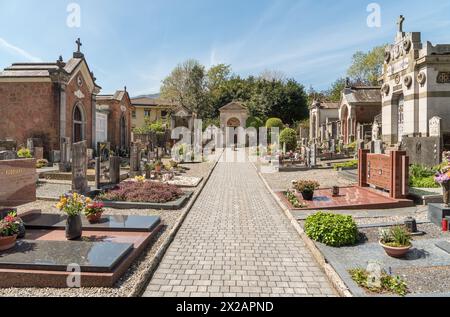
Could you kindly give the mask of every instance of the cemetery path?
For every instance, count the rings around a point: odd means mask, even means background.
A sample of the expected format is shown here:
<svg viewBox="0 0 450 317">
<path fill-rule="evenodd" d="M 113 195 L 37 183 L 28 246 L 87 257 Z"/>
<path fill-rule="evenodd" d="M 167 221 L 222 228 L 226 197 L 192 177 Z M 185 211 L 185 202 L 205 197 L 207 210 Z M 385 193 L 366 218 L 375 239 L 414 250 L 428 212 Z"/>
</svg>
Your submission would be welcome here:
<svg viewBox="0 0 450 317">
<path fill-rule="evenodd" d="M 251 163 L 219 163 L 160 264 L 145 292 L 144 296 L 153 297 L 167 296 L 206 297 L 211 296 L 215 297 L 302 296 L 337 296 L 326 277 L 294 229 L 264 185 Z"/>
</svg>

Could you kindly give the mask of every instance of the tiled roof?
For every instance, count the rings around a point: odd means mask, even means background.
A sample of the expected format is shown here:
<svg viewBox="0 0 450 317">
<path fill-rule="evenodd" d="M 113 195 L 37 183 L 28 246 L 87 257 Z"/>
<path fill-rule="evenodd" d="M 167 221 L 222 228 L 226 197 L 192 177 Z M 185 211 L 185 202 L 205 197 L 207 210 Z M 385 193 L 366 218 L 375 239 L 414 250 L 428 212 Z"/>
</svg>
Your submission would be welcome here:
<svg viewBox="0 0 450 317">
<path fill-rule="evenodd" d="M 49 77 L 51 71 L 55 71 L 58 70 L 58 66 L 56 62 L 54 63 L 15 63 L 5 69 L 4 71 L 0 72 L 0 77 Z M 71 58 L 67 63 L 64 68 L 65 71 L 70 74 L 72 73 L 82 60 L 78 58 Z"/>
<path fill-rule="evenodd" d="M 353 87 L 344 89 L 344 94 L 346 98 L 349 103 L 381 103 L 382 99 L 381 96 L 380 87 Z"/>
<path fill-rule="evenodd" d="M 131 99 L 131 102 L 133 106 L 146 106 L 148 107 L 165 106 L 175 107 L 180 106 L 177 103 L 166 100 L 165 100 L 158 98 L 154 98 L 142 97 L 140 98 L 135 98 Z"/>
<path fill-rule="evenodd" d="M 98 95 L 96 99 L 100 101 L 103 100 L 114 100 L 121 101 L 123 98 L 126 92 L 122 90 L 118 90 L 112 95 Z"/>
</svg>

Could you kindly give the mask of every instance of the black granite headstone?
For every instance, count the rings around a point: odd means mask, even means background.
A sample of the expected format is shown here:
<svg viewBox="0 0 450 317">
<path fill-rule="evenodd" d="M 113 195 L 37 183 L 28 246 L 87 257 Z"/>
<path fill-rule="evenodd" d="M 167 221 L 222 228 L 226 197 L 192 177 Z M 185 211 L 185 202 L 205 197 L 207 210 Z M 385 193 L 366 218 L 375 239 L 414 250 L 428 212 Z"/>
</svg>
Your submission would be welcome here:
<svg viewBox="0 0 450 317">
<path fill-rule="evenodd" d="M 159 216 L 129 216 L 117 215 L 115 216 L 104 216 L 100 222 L 96 224 L 90 224 L 86 218 L 82 217 L 82 225 L 85 230 L 98 231 L 146 232 L 151 232 L 162 222 Z M 22 217 L 25 224 L 26 228 L 39 230 L 40 229 L 54 229 L 63 230 L 65 227 L 67 216 L 58 214 L 41 214 L 37 212 L 35 213 L 31 213 Z"/>
<path fill-rule="evenodd" d="M 69 265 L 76 262 L 80 267 L 82 272 L 111 273 L 127 254 L 133 250 L 133 244 L 129 243 L 96 242 L 74 241 L 54 241 L 32 240 L 19 240 L 14 248 L 3 252 L 0 257 L 0 268 L 7 269 L 13 269 L 66 271 Z"/>
</svg>

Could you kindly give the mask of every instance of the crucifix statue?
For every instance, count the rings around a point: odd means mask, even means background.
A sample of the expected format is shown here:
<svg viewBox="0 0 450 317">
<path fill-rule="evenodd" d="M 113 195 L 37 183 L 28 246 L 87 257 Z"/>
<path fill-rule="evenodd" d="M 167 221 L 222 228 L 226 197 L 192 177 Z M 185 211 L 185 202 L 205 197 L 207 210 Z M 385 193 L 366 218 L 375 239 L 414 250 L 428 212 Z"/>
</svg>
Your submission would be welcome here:
<svg viewBox="0 0 450 317">
<path fill-rule="evenodd" d="M 399 32 L 402 33 L 403 31 L 403 24 L 405 20 L 404 16 L 402 15 L 400 15 L 399 19 L 397 23 L 397 24 L 399 28 Z"/>
<path fill-rule="evenodd" d="M 80 38 L 78 38 L 76 42 L 77 46 L 77 52 L 79 53 L 82 51 L 80 51 L 82 44 Z"/>
</svg>

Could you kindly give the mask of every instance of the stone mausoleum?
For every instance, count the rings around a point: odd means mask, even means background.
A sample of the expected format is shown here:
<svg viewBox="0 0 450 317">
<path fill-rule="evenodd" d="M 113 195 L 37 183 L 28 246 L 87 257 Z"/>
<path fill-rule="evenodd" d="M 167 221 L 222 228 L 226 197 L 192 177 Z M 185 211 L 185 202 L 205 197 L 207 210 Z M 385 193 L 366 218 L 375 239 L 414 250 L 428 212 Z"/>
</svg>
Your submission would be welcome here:
<svg viewBox="0 0 450 317">
<path fill-rule="evenodd" d="M 134 108 L 131 103 L 130 97 L 125 86 L 124 90 L 119 90 L 111 95 L 97 95 L 97 142 L 110 142 L 111 148 L 113 150 L 117 153 L 127 152 L 130 146 L 131 134 L 131 128 L 132 124 L 131 119 Z"/>
<path fill-rule="evenodd" d="M 339 122 L 339 103 L 322 103 L 318 101 L 314 101 L 310 108 L 310 140 L 314 142 L 319 142 L 328 141 L 334 139 L 338 139 Z"/>
<path fill-rule="evenodd" d="M 445 139 L 450 133 L 450 82 L 450 44 L 440 45 L 433 45 L 429 42 L 423 43 L 420 32 L 404 32 L 403 25 L 405 19 L 402 15 L 398 22 L 398 31 L 393 44 L 388 46 L 385 53 L 385 60 L 382 78 L 382 121 L 383 141 L 389 146 L 394 146 L 401 142 L 403 137 L 430 137 L 430 121 L 435 117 L 443 118 L 441 129 Z"/>
<path fill-rule="evenodd" d="M 96 96 L 100 91 L 101 87 L 96 84 L 96 80 L 88 65 L 84 55 L 80 50 L 81 42 L 77 40 L 78 49 L 70 60 L 65 62 L 61 56 L 56 62 L 46 63 L 16 63 L 0 72 L 0 117 L 2 121 L 0 128 L 0 139 L 14 139 L 19 144 L 26 145 L 27 139 L 35 137 L 47 139 L 47 145 L 46 152 L 60 149 L 60 143 L 63 138 L 70 138 L 71 142 L 87 141 L 88 147 L 92 148 L 96 141 Z"/>
</svg>

